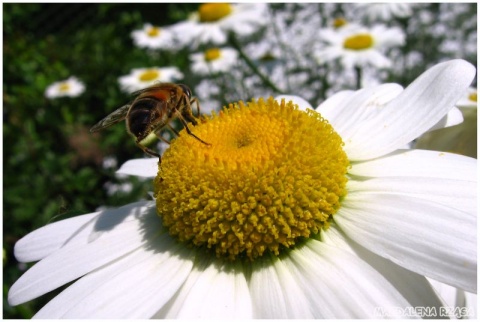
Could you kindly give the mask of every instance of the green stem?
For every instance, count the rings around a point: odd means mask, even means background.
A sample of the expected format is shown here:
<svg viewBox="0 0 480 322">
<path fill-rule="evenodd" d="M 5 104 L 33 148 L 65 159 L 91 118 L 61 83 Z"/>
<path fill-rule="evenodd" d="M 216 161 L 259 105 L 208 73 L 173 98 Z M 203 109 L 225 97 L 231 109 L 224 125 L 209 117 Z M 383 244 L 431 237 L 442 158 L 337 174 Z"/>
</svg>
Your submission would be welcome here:
<svg viewBox="0 0 480 322">
<path fill-rule="evenodd" d="M 238 42 L 233 33 L 229 33 L 229 41 L 232 45 L 238 52 L 240 56 L 251 69 L 253 73 L 260 77 L 264 84 L 269 87 L 274 91 L 280 94 L 283 94 L 283 91 L 279 89 L 276 85 L 271 82 L 269 78 L 262 73 L 257 67 L 253 61 L 249 58 L 241 48 L 241 47 Z"/>
<path fill-rule="evenodd" d="M 361 67 L 357 66 L 355 66 L 356 78 L 356 89 L 360 89 L 361 87 L 362 75 L 362 71 Z"/>
</svg>

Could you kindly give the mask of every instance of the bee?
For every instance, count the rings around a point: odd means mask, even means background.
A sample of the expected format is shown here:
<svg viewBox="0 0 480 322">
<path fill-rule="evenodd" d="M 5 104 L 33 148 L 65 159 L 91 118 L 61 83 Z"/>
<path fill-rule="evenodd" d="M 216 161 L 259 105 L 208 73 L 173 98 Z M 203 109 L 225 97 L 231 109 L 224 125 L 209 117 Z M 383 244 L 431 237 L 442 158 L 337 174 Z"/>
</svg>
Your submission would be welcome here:
<svg viewBox="0 0 480 322">
<path fill-rule="evenodd" d="M 165 142 L 171 143 L 161 136 L 161 130 L 166 127 L 178 136 L 180 134 L 169 124 L 177 117 L 184 127 L 187 133 L 206 145 L 211 145 L 192 133 L 188 125 L 188 121 L 195 126 L 197 122 L 193 116 L 192 107 L 195 104 L 197 108 L 197 118 L 200 114 L 200 107 L 197 97 L 192 97 L 192 93 L 186 85 L 170 83 L 159 83 L 138 91 L 131 94 L 137 97 L 133 101 L 119 108 L 95 124 L 90 130 L 90 132 L 97 132 L 126 119 L 126 126 L 128 133 L 135 137 L 135 143 L 139 147 L 146 153 L 160 158 L 160 155 L 146 147 L 142 142 L 152 133 Z"/>
</svg>

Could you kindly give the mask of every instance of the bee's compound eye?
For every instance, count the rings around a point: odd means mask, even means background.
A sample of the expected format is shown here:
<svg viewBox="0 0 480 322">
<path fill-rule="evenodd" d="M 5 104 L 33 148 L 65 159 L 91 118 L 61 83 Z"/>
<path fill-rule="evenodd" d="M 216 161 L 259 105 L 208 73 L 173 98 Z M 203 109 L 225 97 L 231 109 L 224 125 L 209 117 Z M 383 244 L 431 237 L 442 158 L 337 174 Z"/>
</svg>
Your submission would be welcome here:
<svg viewBox="0 0 480 322">
<path fill-rule="evenodd" d="M 187 96 L 189 98 L 191 98 L 192 97 L 192 93 L 188 86 L 187 86 L 183 84 L 179 84 L 179 85 Z"/>
</svg>

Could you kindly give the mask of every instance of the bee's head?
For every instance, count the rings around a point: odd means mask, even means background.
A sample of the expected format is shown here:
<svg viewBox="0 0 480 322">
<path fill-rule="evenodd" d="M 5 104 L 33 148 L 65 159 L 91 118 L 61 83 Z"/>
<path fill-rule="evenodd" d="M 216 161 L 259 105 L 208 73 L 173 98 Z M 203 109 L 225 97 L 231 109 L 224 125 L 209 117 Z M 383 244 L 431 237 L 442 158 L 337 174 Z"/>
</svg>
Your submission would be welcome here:
<svg viewBox="0 0 480 322">
<path fill-rule="evenodd" d="M 179 85 L 182 89 L 187 97 L 190 99 L 192 97 L 192 93 L 189 87 L 183 84 L 179 84 Z"/>
</svg>

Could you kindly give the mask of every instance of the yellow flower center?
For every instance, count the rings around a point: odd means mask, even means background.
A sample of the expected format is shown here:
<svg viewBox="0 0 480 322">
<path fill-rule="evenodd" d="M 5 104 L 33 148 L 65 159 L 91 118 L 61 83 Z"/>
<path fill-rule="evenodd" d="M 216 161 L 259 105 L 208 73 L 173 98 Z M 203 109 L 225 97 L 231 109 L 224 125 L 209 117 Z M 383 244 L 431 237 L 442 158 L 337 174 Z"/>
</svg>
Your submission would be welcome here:
<svg viewBox="0 0 480 322">
<path fill-rule="evenodd" d="M 339 28 L 347 24 L 347 20 L 344 18 L 336 18 L 333 22 L 333 27 L 335 28 Z"/>
<path fill-rule="evenodd" d="M 345 39 L 344 44 L 344 48 L 352 50 L 364 50 L 372 47 L 374 43 L 374 41 L 371 35 L 367 34 L 356 34 Z"/>
<path fill-rule="evenodd" d="M 145 71 L 139 75 L 139 80 L 143 82 L 147 82 L 152 81 L 159 78 L 160 74 L 161 73 L 157 70 L 153 69 L 150 69 Z"/>
<path fill-rule="evenodd" d="M 60 92 L 64 93 L 69 91 L 70 89 L 70 84 L 66 82 L 59 84 L 58 88 L 59 92 Z"/>
<path fill-rule="evenodd" d="M 473 92 L 475 93 L 471 93 L 468 97 L 470 101 L 478 102 L 477 101 L 477 92 Z"/>
<path fill-rule="evenodd" d="M 172 141 L 169 149 L 164 153 L 154 185 L 157 210 L 170 234 L 182 242 L 214 250 L 217 256 L 234 260 L 240 258 L 254 259 L 267 253 L 276 255 L 309 237 L 315 237 L 322 227 L 328 227 L 329 221 L 339 208 L 341 200 L 346 193 L 348 159 L 342 148 L 342 140 L 329 123 L 313 110 L 302 111 L 291 102 L 278 102 L 270 97 L 266 102 L 262 99 L 250 102 L 246 105 L 242 102 L 231 104 L 221 112 L 191 128 L 195 135 L 207 141 L 212 145 L 205 145 L 183 131 L 179 137 Z"/>
<path fill-rule="evenodd" d="M 218 21 L 227 16 L 232 12 L 232 8 L 230 4 L 224 3 L 208 3 L 200 5 L 199 10 L 199 16 L 201 22 L 214 22 Z"/>
<path fill-rule="evenodd" d="M 221 52 L 219 48 L 213 48 L 206 50 L 204 53 L 204 57 L 206 61 L 212 61 L 217 59 L 220 58 L 221 54 Z"/>
<path fill-rule="evenodd" d="M 160 28 L 156 27 L 150 27 L 147 31 L 147 35 L 150 37 L 157 37 L 160 33 Z"/>
</svg>

